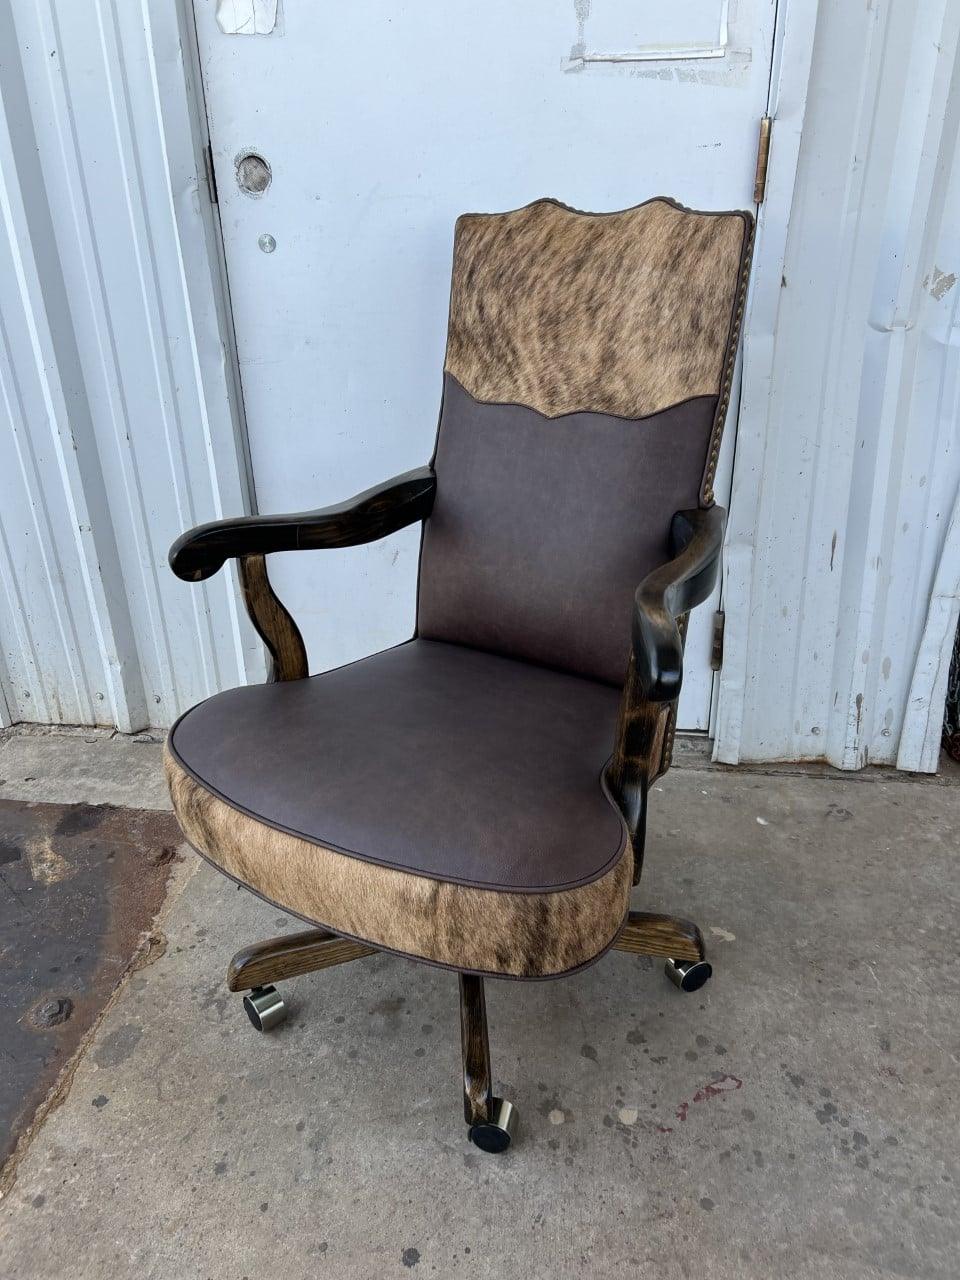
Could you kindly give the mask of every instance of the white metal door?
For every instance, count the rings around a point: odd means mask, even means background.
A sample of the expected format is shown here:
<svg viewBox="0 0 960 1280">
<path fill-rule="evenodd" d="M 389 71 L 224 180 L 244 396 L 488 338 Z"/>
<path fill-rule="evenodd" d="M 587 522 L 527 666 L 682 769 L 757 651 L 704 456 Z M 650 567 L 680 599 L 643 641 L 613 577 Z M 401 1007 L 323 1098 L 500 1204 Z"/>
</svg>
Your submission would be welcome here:
<svg viewBox="0 0 960 1280">
<path fill-rule="evenodd" d="M 257 500 L 261 512 L 302 509 L 327 504 L 430 458 L 438 413 L 453 224 L 465 210 L 507 210 L 548 194 L 584 210 L 616 209 L 662 193 L 702 209 L 744 208 L 752 202 L 758 123 L 766 108 L 775 15 L 773 0 L 495 0 L 482 4 L 369 0 L 333 8 L 296 0 L 193 0 Z M 273 578 L 304 631 L 313 670 L 330 668 L 404 639 L 413 629 L 419 531 L 412 529 L 368 548 L 274 557 Z M 693 616 L 680 718 L 683 729 L 708 727 L 712 686 L 709 605 Z M 727 436 L 717 489 L 721 502 L 729 482 L 733 430 Z"/>
</svg>

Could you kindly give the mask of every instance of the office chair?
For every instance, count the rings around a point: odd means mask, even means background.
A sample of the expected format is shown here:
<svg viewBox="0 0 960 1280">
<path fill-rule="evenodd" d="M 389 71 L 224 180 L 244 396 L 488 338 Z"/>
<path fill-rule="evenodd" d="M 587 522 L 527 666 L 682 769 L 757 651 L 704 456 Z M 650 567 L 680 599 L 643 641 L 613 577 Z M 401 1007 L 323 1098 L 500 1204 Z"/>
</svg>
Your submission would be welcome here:
<svg viewBox="0 0 960 1280">
<path fill-rule="evenodd" d="M 228 877 L 314 927 L 243 949 L 227 974 L 255 1026 L 266 1031 L 284 1018 L 275 982 L 382 951 L 450 969 L 459 979 L 465 1115 L 469 1138 L 484 1151 L 504 1151 L 516 1130 L 517 1110 L 493 1091 L 484 996 L 487 977 L 528 980 L 563 977 L 599 960 L 609 948 L 664 958 L 668 975 L 683 990 L 694 990 L 711 976 L 699 929 L 684 919 L 630 910 L 630 891 L 640 878 L 649 787 L 670 764 L 687 613 L 709 596 L 716 579 L 724 522 L 712 489 L 743 311 L 754 228 L 749 212 L 698 213 L 659 197 L 622 212 L 589 215 L 545 198 L 506 214 L 466 214 L 457 221 L 441 414 L 433 461 L 336 506 L 301 514 L 245 517 L 203 525 L 183 535 L 170 550 L 171 568 L 186 581 L 204 580 L 235 558 L 246 607 L 273 660 L 270 683 L 219 693 L 185 713 L 170 732 L 164 760 L 175 810 L 188 842 Z M 271 552 L 354 546 L 414 524 L 422 524 L 416 628 L 410 641 L 311 678 L 301 634 L 270 586 L 265 559 Z"/>
</svg>

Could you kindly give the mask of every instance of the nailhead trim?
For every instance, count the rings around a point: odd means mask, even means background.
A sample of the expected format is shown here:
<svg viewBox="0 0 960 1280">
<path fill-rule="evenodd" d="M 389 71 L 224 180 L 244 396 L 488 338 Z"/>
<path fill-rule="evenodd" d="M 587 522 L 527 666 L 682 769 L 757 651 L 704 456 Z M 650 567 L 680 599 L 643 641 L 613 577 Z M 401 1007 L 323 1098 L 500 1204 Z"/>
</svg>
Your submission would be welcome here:
<svg viewBox="0 0 960 1280">
<path fill-rule="evenodd" d="M 716 473 L 726 416 L 729 406 L 736 355 L 744 312 L 755 236 L 755 223 L 752 222 L 747 242 L 744 248 L 742 272 L 736 306 L 728 344 L 719 400 L 712 430 L 710 447 L 702 494 L 703 506 L 711 506 L 715 500 L 713 485 Z"/>
</svg>

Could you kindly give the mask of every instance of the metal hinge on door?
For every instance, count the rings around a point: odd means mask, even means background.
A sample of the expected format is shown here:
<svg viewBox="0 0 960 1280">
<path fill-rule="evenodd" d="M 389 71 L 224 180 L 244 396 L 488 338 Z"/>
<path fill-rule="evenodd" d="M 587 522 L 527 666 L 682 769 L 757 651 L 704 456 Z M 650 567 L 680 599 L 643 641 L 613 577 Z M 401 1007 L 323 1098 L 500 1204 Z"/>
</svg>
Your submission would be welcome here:
<svg viewBox="0 0 960 1280">
<path fill-rule="evenodd" d="M 765 195 L 770 148 L 772 119 L 769 115 L 764 115 L 760 121 L 754 192 L 754 203 L 759 204 L 763 202 Z"/>
<path fill-rule="evenodd" d="M 208 142 L 204 150 L 204 166 L 208 192 L 210 201 L 214 205 L 218 205 L 218 193 L 211 144 Z"/>
<path fill-rule="evenodd" d="M 711 670 L 716 671 L 721 670 L 723 655 L 723 644 L 725 615 L 723 611 L 716 611 L 713 616 L 710 664 Z"/>
</svg>

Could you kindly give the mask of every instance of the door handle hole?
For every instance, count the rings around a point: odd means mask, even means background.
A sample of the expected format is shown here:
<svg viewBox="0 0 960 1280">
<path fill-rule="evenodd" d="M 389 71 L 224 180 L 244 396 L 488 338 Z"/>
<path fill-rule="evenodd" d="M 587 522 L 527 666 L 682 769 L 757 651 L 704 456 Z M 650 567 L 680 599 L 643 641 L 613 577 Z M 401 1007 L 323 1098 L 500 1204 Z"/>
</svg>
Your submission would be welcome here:
<svg viewBox="0 0 960 1280">
<path fill-rule="evenodd" d="M 272 171 L 266 159 L 258 153 L 250 151 L 239 154 L 234 162 L 238 186 L 243 193 L 252 197 L 259 197 L 265 194 L 272 181 Z"/>
</svg>

